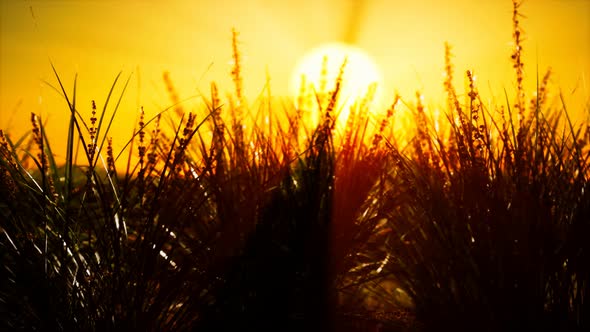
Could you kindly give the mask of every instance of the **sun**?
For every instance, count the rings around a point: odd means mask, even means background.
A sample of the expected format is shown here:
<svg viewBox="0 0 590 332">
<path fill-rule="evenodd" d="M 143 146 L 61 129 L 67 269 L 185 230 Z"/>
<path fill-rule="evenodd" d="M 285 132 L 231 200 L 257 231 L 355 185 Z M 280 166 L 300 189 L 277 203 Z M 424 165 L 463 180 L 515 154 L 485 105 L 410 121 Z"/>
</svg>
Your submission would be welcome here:
<svg viewBox="0 0 590 332">
<path fill-rule="evenodd" d="M 299 105 L 303 87 L 308 94 L 308 98 L 314 101 L 312 106 L 308 105 L 308 123 L 314 126 L 319 122 L 319 109 L 317 105 L 317 96 L 322 97 L 321 93 L 327 94 L 334 89 L 335 83 L 341 67 L 345 59 L 347 60 L 344 70 L 339 102 L 335 111 L 338 116 L 336 123 L 336 128 L 342 128 L 346 122 L 351 107 L 367 94 L 372 85 L 376 86 L 373 101 L 373 105 L 379 102 L 382 79 L 381 73 L 377 65 L 366 52 L 357 47 L 342 43 L 328 43 L 312 49 L 301 58 L 296 65 L 291 78 L 291 91 L 296 101 L 296 105 L 301 108 L 306 108 Z M 322 80 L 323 62 L 326 61 L 325 79 Z"/>
</svg>

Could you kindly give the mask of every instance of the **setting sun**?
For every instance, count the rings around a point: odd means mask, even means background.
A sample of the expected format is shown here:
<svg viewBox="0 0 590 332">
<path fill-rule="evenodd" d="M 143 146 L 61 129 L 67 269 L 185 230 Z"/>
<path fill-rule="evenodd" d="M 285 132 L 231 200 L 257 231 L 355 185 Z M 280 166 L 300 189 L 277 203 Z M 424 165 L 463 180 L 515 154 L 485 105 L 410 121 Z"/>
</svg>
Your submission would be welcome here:
<svg viewBox="0 0 590 332">
<path fill-rule="evenodd" d="M 94 1 L 0 0 L 0 330 L 95 331 L 408 331 L 590 331 L 590 84 L 590 0 L 338 0 Z"/>
<path fill-rule="evenodd" d="M 149 116 L 171 105 L 161 73 L 168 71 L 181 100 L 207 90 L 211 81 L 216 81 L 222 96 L 231 91 L 234 85 L 228 74 L 231 70 L 230 33 L 232 27 L 239 31 L 243 56 L 244 95 L 251 103 L 259 95 L 269 72 L 273 95 L 279 97 L 298 96 L 302 71 L 308 75 L 307 81 L 317 84 L 323 55 L 312 54 L 325 46 L 341 43 L 330 57 L 328 66 L 336 73 L 342 62 L 343 48 L 357 50 L 368 59 L 369 66 L 348 64 L 345 74 L 355 80 L 345 82 L 353 92 L 347 99 L 350 103 L 365 92 L 370 81 L 378 77 L 381 103 L 373 109 L 383 113 L 397 90 L 404 99 L 411 99 L 418 89 L 436 107 L 445 101 L 439 75 L 443 69 L 443 45 L 446 40 L 452 45 L 457 74 L 454 83 L 463 87 L 465 69 L 474 70 L 488 100 L 500 100 L 504 89 L 511 90 L 514 86 L 508 54 L 512 47 L 510 37 L 510 1 L 381 1 L 307 0 L 274 2 L 266 1 L 202 1 L 196 8 L 193 1 L 180 0 L 163 3 L 130 1 L 0 1 L 0 126 L 18 138 L 29 130 L 28 112 L 35 111 L 47 120 L 47 134 L 66 131 L 67 123 L 58 120 L 65 101 L 46 83 L 56 84 L 48 59 L 54 64 L 68 91 L 72 91 L 73 77 L 78 74 L 78 97 L 80 112 L 88 113 L 91 99 L 103 106 L 110 85 L 119 71 L 123 71 L 123 77 L 131 76 L 130 84 L 121 102 L 122 109 L 113 125 L 112 132 L 127 133 L 132 127 L 142 105 Z M 536 67 L 542 75 L 547 66 L 551 66 L 554 74 L 550 83 L 562 87 L 576 121 L 585 118 L 585 113 L 577 110 L 587 104 L 590 50 L 590 1 L 538 0 L 524 3 L 525 44 L 525 88 L 529 94 L 535 89 Z M 118 134 L 113 141 L 115 149 L 122 149 L 128 138 Z M 194 98 L 182 104 L 187 109 L 203 106 Z M 64 151 L 64 144 L 55 142 L 56 151 Z M 328 78 L 326 90 L 332 89 L 334 82 Z"/>
<path fill-rule="evenodd" d="M 342 43 L 328 43 L 313 49 L 304 55 L 296 65 L 291 78 L 291 91 L 293 96 L 297 97 L 301 92 L 302 79 L 306 90 L 322 98 L 322 94 L 329 94 L 333 89 L 341 68 L 345 61 L 339 100 L 336 111 L 338 115 L 337 126 L 341 128 L 345 122 L 353 104 L 366 95 L 370 89 L 376 89 L 373 98 L 373 103 L 378 103 L 380 95 L 380 87 L 382 83 L 382 74 L 375 63 L 366 52 L 357 47 Z M 312 118 L 311 123 L 317 124 L 318 117 L 317 108 L 312 111 Z"/>
</svg>

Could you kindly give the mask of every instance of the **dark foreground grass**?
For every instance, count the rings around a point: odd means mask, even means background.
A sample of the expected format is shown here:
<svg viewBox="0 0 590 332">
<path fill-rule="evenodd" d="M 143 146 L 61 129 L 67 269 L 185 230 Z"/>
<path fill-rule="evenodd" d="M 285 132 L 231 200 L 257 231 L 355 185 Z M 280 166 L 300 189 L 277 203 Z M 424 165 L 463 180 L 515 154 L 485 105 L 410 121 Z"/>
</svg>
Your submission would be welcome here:
<svg viewBox="0 0 590 332">
<path fill-rule="evenodd" d="M 430 119 L 419 97 L 411 108 L 416 126 L 407 144 L 389 132 L 403 101 L 398 97 L 372 130 L 364 101 L 357 104 L 342 134 L 332 131 L 338 103 L 340 78 L 325 99 L 317 98 L 321 116 L 318 128 L 307 128 L 301 118 L 303 110 L 272 107 L 270 94 L 257 108 L 244 106 L 239 56 L 234 35 L 234 78 L 236 93 L 226 106 L 221 104 L 215 84 L 201 114 L 184 114 L 177 105 L 147 120 L 142 112 L 125 152 L 130 160 L 125 170 L 118 169 L 109 133 L 120 99 L 112 101 L 118 77 L 100 113 L 94 104 L 87 122 L 79 113 L 75 93 L 67 94 L 57 74 L 58 86 L 71 112 L 65 165 L 57 165 L 42 119 L 33 114 L 31 134 L 15 141 L 0 131 L 0 327 L 7 330 L 88 331 L 130 330 L 179 331 L 271 330 L 276 331 L 529 331 L 571 331 L 588 329 L 590 261 L 589 131 L 587 125 L 572 125 L 564 104 L 547 102 L 547 76 L 539 79 L 537 95 L 527 104 L 522 88 L 523 71 L 517 1 L 514 5 L 514 23 L 516 91 L 493 109 L 484 108 L 470 71 L 467 103 L 460 103 L 452 83 L 453 70 L 448 47 L 446 61 L 448 105 L 444 119 Z M 287 121 L 248 121 L 248 116 L 259 118 L 283 112 Z M 172 129 L 165 127 L 165 119 L 174 124 Z"/>
</svg>

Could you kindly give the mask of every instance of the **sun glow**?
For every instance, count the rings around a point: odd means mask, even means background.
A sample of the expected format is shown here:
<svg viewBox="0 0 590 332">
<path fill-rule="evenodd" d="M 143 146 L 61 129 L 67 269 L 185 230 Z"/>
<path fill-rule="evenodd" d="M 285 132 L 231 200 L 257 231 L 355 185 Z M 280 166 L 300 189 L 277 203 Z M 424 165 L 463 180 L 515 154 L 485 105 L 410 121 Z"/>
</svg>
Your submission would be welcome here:
<svg viewBox="0 0 590 332">
<path fill-rule="evenodd" d="M 351 108 L 355 103 L 359 102 L 373 90 L 373 97 L 369 99 L 373 105 L 378 103 L 380 97 L 379 88 L 382 83 L 382 75 L 376 64 L 362 49 L 342 43 L 329 43 L 313 49 L 303 56 L 297 64 L 291 78 L 291 92 L 296 98 L 296 103 L 299 108 L 307 110 L 308 124 L 317 125 L 319 118 L 319 109 L 317 100 L 327 102 L 335 88 L 336 81 L 343 63 L 346 59 L 338 102 L 334 111 L 337 115 L 336 128 L 342 128 L 346 122 Z M 301 105 L 305 99 L 311 102 L 306 105 Z M 373 109 L 369 104 L 368 109 Z"/>
</svg>

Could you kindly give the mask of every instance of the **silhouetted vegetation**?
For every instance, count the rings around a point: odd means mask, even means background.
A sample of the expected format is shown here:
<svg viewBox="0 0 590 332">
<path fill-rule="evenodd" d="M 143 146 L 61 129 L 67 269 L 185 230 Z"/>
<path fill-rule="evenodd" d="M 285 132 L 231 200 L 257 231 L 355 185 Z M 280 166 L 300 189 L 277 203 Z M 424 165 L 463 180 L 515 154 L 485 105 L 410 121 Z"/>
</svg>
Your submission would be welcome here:
<svg viewBox="0 0 590 332">
<path fill-rule="evenodd" d="M 118 75 L 101 112 L 92 101 L 90 119 L 85 119 L 74 92 L 69 94 L 56 71 L 57 85 L 69 107 L 66 161 L 58 166 L 41 118 L 32 113 L 32 131 L 16 141 L 0 130 L 0 327 L 9 330 L 84 331 L 223 331 L 228 330 L 332 331 L 568 331 L 589 329 L 590 231 L 590 129 L 588 122 L 573 124 L 564 103 L 548 103 L 550 73 L 537 80 L 537 91 L 528 104 L 523 89 L 522 41 L 518 2 L 514 1 L 513 29 L 516 90 L 492 108 L 482 103 L 472 71 L 467 71 L 466 101 L 462 104 L 454 87 L 450 46 L 445 46 L 445 82 L 448 105 L 440 119 L 430 115 L 418 93 L 415 103 L 396 95 L 389 109 L 377 119 L 369 117 L 371 93 L 354 105 L 342 134 L 335 131 L 342 75 L 337 79 L 332 90 L 312 97 L 304 90 L 295 105 L 279 107 L 269 93 L 255 105 L 248 105 L 243 97 L 240 56 L 234 31 L 233 47 L 235 93 L 223 104 L 214 83 L 205 105 L 198 113 L 184 112 L 178 103 L 147 120 L 143 111 L 128 143 L 118 156 L 113 150 L 111 127 L 128 82 L 123 83 L 121 95 L 113 102 L 115 88 L 121 86 Z M 390 129 L 401 107 L 412 111 L 414 127 L 402 138 Z M 307 106 L 319 109 L 319 125 L 312 129 L 303 119 Z M 177 101 L 170 78 L 165 77 L 173 100 Z M 129 159 L 125 170 L 116 169 L 124 157 Z"/>
</svg>

